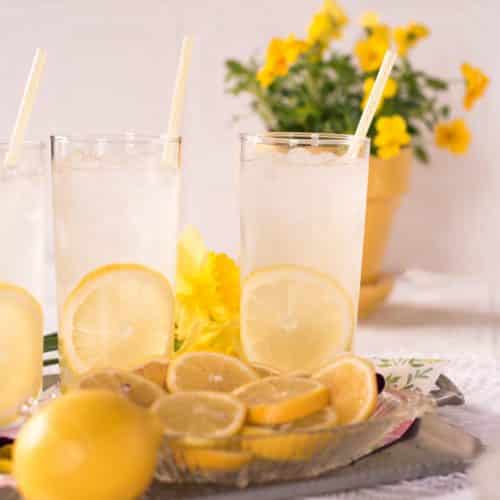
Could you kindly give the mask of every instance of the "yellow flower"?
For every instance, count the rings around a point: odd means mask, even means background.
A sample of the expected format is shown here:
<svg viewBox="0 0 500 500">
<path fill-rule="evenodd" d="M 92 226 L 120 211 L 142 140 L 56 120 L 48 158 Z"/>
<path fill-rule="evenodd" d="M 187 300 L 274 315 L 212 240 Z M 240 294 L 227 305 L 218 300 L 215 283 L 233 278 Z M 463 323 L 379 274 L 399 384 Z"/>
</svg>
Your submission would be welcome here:
<svg viewBox="0 0 500 500">
<path fill-rule="evenodd" d="M 389 42 L 382 37 L 372 35 L 367 38 L 358 41 L 355 47 L 355 52 L 362 70 L 367 72 L 376 71 L 380 66 L 386 51 L 389 47 Z"/>
<path fill-rule="evenodd" d="M 343 29 L 349 20 L 344 11 L 334 0 L 325 0 L 322 9 L 314 15 L 308 29 L 308 41 L 311 45 L 318 44 L 325 48 L 332 39 L 338 39 L 342 37 Z"/>
<path fill-rule="evenodd" d="M 378 156 L 383 159 L 388 159 L 399 154 L 401 146 L 409 144 L 411 138 L 407 131 L 407 126 L 405 120 L 399 115 L 391 115 L 393 116 L 382 117 L 377 120 L 376 125 L 376 129 L 377 133 L 374 142 L 378 149 Z"/>
<path fill-rule="evenodd" d="M 294 34 L 290 34 L 284 41 L 283 49 L 285 58 L 289 66 L 293 65 L 301 55 L 309 49 L 308 43 L 302 40 L 297 39 Z"/>
<path fill-rule="evenodd" d="M 289 69 L 296 61 L 300 55 L 308 49 L 308 44 L 301 40 L 296 39 L 292 33 L 287 39 L 273 38 L 269 44 L 266 53 L 266 60 L 264 66 L 260 68 L 257 74 L 257 79 L 264 88 L 269 86 L 277 77 L 284 76 L 288 73 Z"/>
<path fill-rule="evenodd" d="M 385 24 L 378 24 L 371 27 L 370 30 L 371 35 L 375 37 L 378 37 L 386 41 L 387 45 L 389 46 L 391 42 L 391 30 L 389 26 Z"/>
<path fill-rule="evenodd" d="M 429 35 L 429 31 L 427 27 L 421 24 L 412 23 L 407 26 L 395 28 L 394 33 L 394 38 L 396 42 L 398 49 L 399 55 L 404 56 L 407 54 L 409 48 L 413 47 L 419 40 L 425 38 Z"/>
<path fill-rule="evenodd" d="M 389 78 L 384 89 L 379 105 L 378 110 L 383 106 L 384 99 L 388 99 L 392 98 L 396 95 L 398 88 L 397 82 L 393 79 Z M 366 105 L 367 101 L 373 87 L 375 80 L 373 77 L 368 77 L 370 78 L 365 79 L 363 86 L 364 96 L 361 105 L 362 110 Z"/>
<path fill-rule="evenodd" d="M 225 254 L 221 253 L 209 252 L 204 263 L 208 273 L 213 279 L 216 285 L 215 290 L 218 304 L 221 306 L 223 319 L 227 320 L 235 315 L 239 314 L 240 302 L 240 274 L 239 269 L 234 260 Z"/>
<path fill-rule="evenodd" d="M 489 83 L 489 78 L 478 68 L 472 66 L 467 63 L 463 63 L 461 67 L 461 71 L 465 81 L 466 89 L 464 97 L 464 106 L 467 110 L 471 109 L 476 100 L 480 98 L 484 93 Z"/>
<path fill-rule="evenodd" d="M 379 24 L 380 20 L 378 14 L 372 11 L 367 11 L 362 14 L 360 18 L 360 25 L 366 28 L 371 28 Z"/>
<path fill-rule="evenodd" d="M 235 339 L 234 324 L 239 324 L 240 278 L 239 269 L 235 262 L 225 254 L 212 252 L 207 250 L 199 233 L 193 227 L 188 227 L 181 236 L 178 246 L 178 254 L 176 284 L 176 338 L 182 342 L 182 350 L 215 350 L 228 353 L 236 350 L 239 339 Z"/>
<path fill-rule="evenodd" d="M 435 129 L 435 140 L 437 145 L 442 148 L 445 148 L 455 154 L 462 154 L 467 151 L 471 140 L 471 135 L 463 119 L 457 119 L 449 122 L 438 124 Z"/>
<path fill-rule="evenodd" d="M 266 88 L 267 87 L 273 82 L 276 77 L 276 75 L 271 71 L 269 67 L 264 66 L 265 67 L 260 68 L 257 74 L 257 79 L 260 83 L 262 87 Z"/>
<path fill-rule="evenodd" d="M 207 322 L 196 321 L 196 319 L 188 325 L 184 324 L 184 330 L 188 332 L 188 335 L 184 337 L 182 344 L 176 355 L 179 355 L 185 352 L 200 351 L 205 351 L 218 352 L 229 355 L 237 356 L 241 356 L 240 331 L 239 319 L 225 323 Z"/>
</svg>

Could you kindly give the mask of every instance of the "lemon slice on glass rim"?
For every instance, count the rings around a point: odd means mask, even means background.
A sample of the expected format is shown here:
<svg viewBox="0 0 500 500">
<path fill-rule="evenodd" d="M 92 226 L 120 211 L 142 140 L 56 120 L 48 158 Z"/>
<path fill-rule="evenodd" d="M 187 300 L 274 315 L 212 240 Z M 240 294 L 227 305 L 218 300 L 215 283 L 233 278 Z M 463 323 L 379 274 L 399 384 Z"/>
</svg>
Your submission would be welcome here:
<svg viewBox="0 0 500 500">
<path fill-rule="evenodd" d="M 61 313 L 60 350 L 63 361 L 72 373 L 78 376 L 98 368 L 133 369 L 149 357 L 168 354 L 171 342 L 174 311 L 174 297 L 170 283 L 162 274 L 139 264 L 114 264 L 101 267 L 85 276 L 67 298 Z"/>
<path fill-rule="evenodd" d="M 285 372 L 300 370 L 311 373 L 323 366 L 337 354 L 350 349 L 355 321 L 355 313 L 352 300 L 342 286 L 331 277 L 308 268 L 290 265 L 282 265 L 258 270 L 250 274 L 243 283 L 241 305 L 241 341 L 244 354 L 250 363 L 257 363 L 269 366 Z"/>
</svg>

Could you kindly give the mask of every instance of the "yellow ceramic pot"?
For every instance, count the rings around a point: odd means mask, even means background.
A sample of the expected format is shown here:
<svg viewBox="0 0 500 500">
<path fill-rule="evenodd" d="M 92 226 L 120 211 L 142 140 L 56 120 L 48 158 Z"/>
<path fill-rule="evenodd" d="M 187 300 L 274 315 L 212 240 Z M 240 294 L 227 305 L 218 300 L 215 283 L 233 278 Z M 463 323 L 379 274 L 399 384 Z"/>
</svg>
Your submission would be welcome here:
<svg viewBox="0 0 500 500">
<path fill-rule="evenodd" d="M 401 201 L 401 196 L 408 191 L 412 155 L 411 148 L 404 148 L 398 156 L 387 160 L 371 157 L 370 162 L 366 219 L 362 272 L 362 283 L 360 300 L 359 315 L 362 318 L 367 316 L 381 304 L 392 288 L 392 279 L 381 273 L 382 263 L 389 239 L 394 215 Z"/>
</svg>

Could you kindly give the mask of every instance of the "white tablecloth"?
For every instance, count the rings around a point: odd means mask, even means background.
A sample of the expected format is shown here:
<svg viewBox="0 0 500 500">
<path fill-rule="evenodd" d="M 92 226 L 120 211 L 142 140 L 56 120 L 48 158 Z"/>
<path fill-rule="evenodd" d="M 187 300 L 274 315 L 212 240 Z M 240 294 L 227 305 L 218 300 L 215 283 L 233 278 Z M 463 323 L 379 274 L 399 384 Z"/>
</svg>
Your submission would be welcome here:
<svg viewBox="0 0 500 500">
<path fill-rule="evenodd" d="M 424 356 L 451 359 L 446 372 L 464 392 L 468 404 L 460 408 L 445 408 L 440 411 L 445 417 L 458 424 L 488 444 L 496 439 L 500 442 L 500 361 L 500 305 L 500 300 L 495 288 L 483 280 L 470 277 L 458 277 L 413 270 L 399 276 L 389 300 L 372 318 L 360 324 L 356 335 L 355 346 L 359 353 L 369 355 L 398 356 Z M 414 500 L 428 498 L 443 500 L 484 500 L 478 496 L 478 490 L 465 475 L 456 474 L 448 477 L 437 477 L 373 489 L 357 491 L 323 498 L 346 500 Z M 48 298 L 47 331 L 56 330 L 55 301 L 52 292 Z M 490 499 L 500 498 L 500 484 L 498 496 Z"/>
</svg>

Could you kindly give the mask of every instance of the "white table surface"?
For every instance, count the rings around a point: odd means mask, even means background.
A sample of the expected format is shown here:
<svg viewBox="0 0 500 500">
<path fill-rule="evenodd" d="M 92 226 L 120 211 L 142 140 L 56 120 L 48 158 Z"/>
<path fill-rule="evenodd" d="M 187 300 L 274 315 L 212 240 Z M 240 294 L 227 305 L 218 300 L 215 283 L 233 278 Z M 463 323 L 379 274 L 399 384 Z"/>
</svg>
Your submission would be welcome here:
<svg viewBox="0 0 500 500">
<path fill-rule="evenodd" d="M 385 305 L 369 319 L 360 323 L 356 334 L 355 348 L 360 354 L 411 357 L 421 356 L 438 357 L 458 360 L 459 369 L 455 366 L 453 375 L 460 377 L 468 366 L 475 366 L 476 370 L 494 370 L 498 380 L 500 401 L 500 363 L 496 362 L 500 357 L 500 299 L 496 289 L 484 280 L 471 277 L 458 277 L 413 270 L 401 274 L 397 279 L 392 293 Z M 431 498 L 442 500 L 480 500 L 476 485 L 464 476 L 457 477 L 435 478 L 430 482 L 414 481 L 409 489 L 406 485 L 354 492 L 322 498 L 358 500 L 389 500 Z M 500 403 L 492 410 L 485 400 L 475 404 L 469 417 L 472 433 L 480 433 L 485 425 L 475 427 L 475 422 L 490 422 L 500 437 Z M 56 331 L 55 299 L 51 292 L 47 301 L 47 332 Z M 486 443 L 490 438 L 490 433 L 481 437 Z M 474 370 L 466 376 L 474 378 Z M 452 417 L 458 413 L 451 411 Z"/>
</svg>

